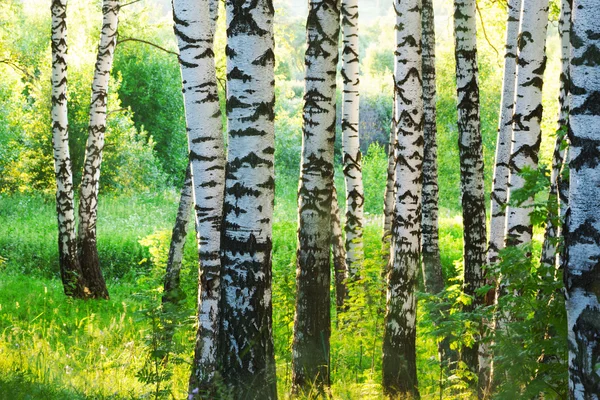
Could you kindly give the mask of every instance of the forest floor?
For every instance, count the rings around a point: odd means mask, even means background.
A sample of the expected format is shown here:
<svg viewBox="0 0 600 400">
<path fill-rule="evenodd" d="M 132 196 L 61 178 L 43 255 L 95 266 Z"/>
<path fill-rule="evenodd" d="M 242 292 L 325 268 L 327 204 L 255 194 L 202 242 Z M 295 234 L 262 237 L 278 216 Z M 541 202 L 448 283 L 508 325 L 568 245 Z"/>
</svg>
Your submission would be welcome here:
<svg viewBox="0 0 600 400">
<path fill-rule="evenodd" d="M 159 194 L 144 194 L 122 197 L 103 196 L 100 203 L 98 233 L 99 253 L 111 296 L 109 301 L 84 301 L 68 299 L 64 296 L 58 274 L 54 202 L 52 197 L 13 196 L 0 198 L 0 399 L 63 399 L 96 398 L 100 399 L 185 398 L 195 335 L 194 323 L 197 270 L 194 236 L 188 236 L 182 272 L 182 287 L 187 295 L 180 314 L 173 354 L 166 368 L 153 357 L 160 324 L 159 316 L 163 274 L 178 198 L 175 190 Z M 333 309 L 331 353 L 332 394 L 335 399 L 381 399 L 381 345 L 384 304 L 384 287 L 381 272 L 385 265 L 381 244 L 381 215 L 368 215 L 365 230 L 366 259 L 360 284 L 351 289 L 353 296 L 349 312 L 338 316 Z M 294 314 L 296 227 L 295 187 L 290 184 L 278 187 L 273 238 L 274 335 L 280 396 L 284 399 L 289 391 L 291 368 L 291 344 Z M 418 363 L 422 398 L 438 398 L 440 371 L 430 318 L 420 318 L 418 333 Z M 460 218 L 445 212 L 440 220 L 440 240 L 445 274 L 452 276 L 456 273 L 455 262 L 462 256 L 462 230 Z M 424 316 L 428 311 L 420 304 L 419 313 Z"/>
</svg>

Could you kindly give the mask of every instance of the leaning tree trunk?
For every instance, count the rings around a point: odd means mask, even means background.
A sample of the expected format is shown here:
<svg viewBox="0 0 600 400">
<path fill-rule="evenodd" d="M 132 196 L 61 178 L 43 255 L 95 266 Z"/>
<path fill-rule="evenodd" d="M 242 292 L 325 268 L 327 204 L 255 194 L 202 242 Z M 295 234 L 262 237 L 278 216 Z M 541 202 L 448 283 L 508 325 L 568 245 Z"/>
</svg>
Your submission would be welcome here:
<svg viewBox="0 0 600 400">
<path fill-rule="evenodd" d="M 545 46 L 548 18 L 548 0 L 523 0 L 523 6 L 519 36 L 519 48 L 517 74 L 516 98 L 513 119 L 513 145 L 510 160 L 509 199 L 513 196 L 515 191 L 523 188 L 525 182 L 520 173 L 526 168 L 537 170 L 539 149 L 541 141 L 542 97 L 543 75 L 546 63 Z M 530 243 L 532 238 L 532 226 L 529 214 L 533 203 L 533 196 L 518 205 L 513 204 L 508 207 L 507 218 L 507 233 L 506 244 L 512 246 Z"/>
<path fill-rule="evenodd" d="M 323 392 L 330 382 L 329 368 L 330 312 L 330 267 L 329 252 L 331 236 L 331 207 L 333 184 L 334 145 L 336 121 L 336 68 L 338 60 L 338 46 L 340 10 L 337 1 L 325 0 L 310 0 L 307 22 L 307 48 L 305 56 L 306 70 L 303 118 L 303 140 L 299 189 L 299 220 L 297 262 L 297 286 L 296 309 L 292 350 L 292 390 L 297 393 L 311 389 Z"/>
<path fill-rule="evenodd" d="M 358 16 L 358 0 L 342 0 L 341 5 L 343 45 L 341 74 L 343 79 L 342 110 L 342 136 L 343 162 L 346 193 L 346 221 L 345 225 L 346 241 L 346 262 L 349 272 L 350 279 L 359 279 L 359 269 L 364 258 L 363 242 L 364 202 L 364 191 L 362 177 L 362 155 L 360 149 L 359 130 L 359 57 Z"/>
<path fill-rule="evenodd" d="M 423 127 L 424 133 L 423 183 L 422 204 L 422 265 L 425 290 L 429 293 L 435 294 L 440 292 L 444 289 L 439 244 L 438 217 L 438 191 L 437 149 L 436 96 L 435 44 L 434 13 L 432 0 L 422 0 L 422 52 L 424 123 Z"/>
<path fill-rule="evenodd" d="M 227 93 L 228 149 L 222 244 L 222 284 L 221 349 L 224 383 L 233 398 L 258 399 L 277 399 L 272 322 L 271 280 L 272 276 L 272 224 L 274 200 L 274 73 L 273 0 L 227 0 Z"/>
<path fill-rule="evenodd" d="M 180 199 L 175 224 L 172 231 L 170 247 L 167 261 L 162 302 L 163 304 L 168 303 L 177 304 L 182 298 L 182 294 L 180 288 L 180 274 L 184 250 L 187 234 L 187 228 L 193 204 L 191 166 L 188 162 L 184 184 L 181 190 Z"/>
<path fill-rule="evenodd" d="M 512 123 L 515 95 L 517 43 L 522 0 L 508 0 L 507 7 L 506 40 L 504 59 L 504 71 L 499 122 L 496 145 L 496 150 L 491 199 L 490 235 L 488 245 L 487 263 L 490 267 L 499 262 L 499 253 L 505 246 L 506 210 L 508 192 L 509 170 L 509 165 L 512 136 Z M 493 377 L 493 358 L 491 353 L 490 344 L 484 340 L 480 345 L 478 381 L 479 393 L 480 398 L 486 398 L 491 394 Z M 496 290 L 492 289 L 485 295 L 485 304 L 490 307 L 496 303 Z M 490 331 L 489 337 L 493 337 L 495 321 L 484 321 Z M 486 279 L 487 283 L 495 288 L 496 282 L 491 279 Z"/>
<path fill-rule="evenodd" d="M 66 0 L 53 0 L 51 6 L 52 20 L 52 121 L 55 177 L 56 181 L 56 205 L 58 224 L 58 241 L 60 270 L 65 294 L 72 297 L 81 298 L 88 296 L 87 290 L 77 255 L 77 241 L 75 230 L 74 197 L 72 169 L 68 141 L 67 90 L 67 65 L 66 61 L 67 49 Z"/>
<path fill-rule="evenodd" d="M 102 8 L 103 16 L 103 21 L 92 87 L 92 95 L 90 107 L 90 117 L 83 173 L 80 191 L 79 208 L 79 258 L 83 274 L 90 291 L 90 297 L 108 299 L 109 294 L 100 268 L 97 247 L 97 226 L 98 194 L 101 164 L 105 138 L 109 79 L 114 56 L 118 24 L 119 0 L 104 0 Z"/>
<path fill-rule="evenodd" d="M 384 393 L 391 397 L 419 397 L 417 380 L 416 355 L 416 287 L 421 248 L 421 207 L 423 144 L 423 106 L 421 72 L 422 67 L 421 50 L 421 0 L 395 0 L 396 22 L 395 80 L 396 104 L 395 121 L 397 121 L 396 136 L 395 203 L 393 215 L 390 267 L 387 277 L 387 295 L 383 347 L 382 377 Z"/>
<path fill-rule="evenodd" d="M 486 261 L 487 240 L 486 233 L 486 218 L 484 184 L 484 169 L 482 143 L 479 114 L 479 98 L 476 29 L 476 0 L 454 0 L 455 50 L 458 102 L 459 154 L 460 160 L 463 219 L 464 269 L 464 292 L 473 298 L 473 302 L 466 309 L 471 310 L 483 300 L 475 292 L 484 285 L 483 271 Z M 476 340 L 472 347 L 465 347 L 462 351 L 462 358 L 472 372 L 478 372 L 478 358 L 479 344 Z"/>
<path fill-rule="evenodd" d="M 199 259 L 198 330 L 196 338 L 195 353 L 189 387 L 190 397 L 194 399 L 212 398 L 217 388 L 216 382 L 218 367 L 220 363 L 218 351 L 219 335 L 219 316 L 221 260 L 220 256 L 224 190 L 225 180 L 225 161 L 221 114 L 218 95 L 213 46 L 214 32 L 216 28 L 217 10 L 214 0 L 173 0 L 174 31 L 177 38 L 180 54 L 179 58 L 181 70 L 192 179 L 196 230 Z"/>
<path fill-rule="evenodd" d="M 349 276 L 348 269 L 346 262 L 346 254 L 342 232 L 340 218 L 340 211 L 337 196 L 337 191 L 334 185 L 332 192 L 331 223 L 331 233 L 332 231 L 331 243 L 333 263 L 335 279 L 336 303 L 336 308 L 339 313 L 344 311 L 344 303 L 349 294 L 347 284 L 347 280 Z"/>
<path fill-rule="evenodd" d="M 565 229 L 566 265 L 565 277 L 569 351 L 569 392 L 571 400 L 598 399 L 600 392 L 600 378 L 598 371 L 600 364 L 600 288 L 600 217 L 598 213 L 600 209 L 600 26 L 600 0 L 574 0 L 571 36 L 570 85 L 569 137 L 570 141 L 570 188 L 569 207 Z"/>
<path fill-rule="evenodd" d="M 548 201 L 548 215 L 541 258 L 541 263 L 551 266 L 560 266 L 561 262 L 557 262 L 559 239 L 561 235 L 561 226 L 569 196 L 564 192 L 569 190 L 565 187 L 566 180 L 561 176 L 563 171 L 567 153 L 566 146 L 566 134 L 569 109 L 568 101 L 569 89 L 569 66 L 570 50 L 571 8 L 572 0 L 561 0 L 561 12 L 559 22 L 559 33 L 561 41 L 561 66 L 559 100 L 559 109 L 557 133 L 552 164 L 551 183 Z M 561 197 L 561 185 L 563 193 Z"/>
</svg>

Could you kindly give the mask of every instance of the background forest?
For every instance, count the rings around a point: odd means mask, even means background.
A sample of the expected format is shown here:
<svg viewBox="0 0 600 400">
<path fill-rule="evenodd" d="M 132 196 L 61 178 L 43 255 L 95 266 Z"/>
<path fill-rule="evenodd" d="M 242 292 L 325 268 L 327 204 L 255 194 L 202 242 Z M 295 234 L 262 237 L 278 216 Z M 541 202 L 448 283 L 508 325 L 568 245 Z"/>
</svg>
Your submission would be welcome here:
<svg viewBox="0 0 600 400">
<path fill-rule="evenodd" d="M 183 307 L 175 311 L 175 344 L 168 364 L 161 361 L 162 320 L 159 315 L 165 265 L 181 187 L 184 181 L 188 153 L 180 74 L 170 0 L 137 0 L 122 8 L 108 101 L 108 116 L 98 215 L 98 249 L 101 266 L 111 294 L 111 301 L 80 301 L 64 298 L 59 279 L 50 104 L 51 79 L 50 9 L 48 0 L 7 0 L 0 2 L 0 371 L 0 398 L 185 398 L 195 338 L 194 322 L 197 297 L 197 254 L 194 236 L 188 234 L 182 272 Z M 383 196 L 386 182 L 387 148 L 392 113 L 394 14 L 389 1 L 365 0 L 360 2 L 360 122 L 365 192 L 365 259 L 361 287 L 353 287 L 348 311 L 337 315 L 334 306 L 331 345 L 332 397 L 344 399 L 381 398 L 381 341 L 385 304 L 383 271 L 387 262 L 381 247 Z M 454 351 L 470 343 L 476 334 L 475 321 L 492 313 L 485 306 L 467 314 L 461 307 L 471 301 L 461 290 L 463 252 L 452 7 L 451 0 L 434 0 L 436 33 L 438 153 L 441 258 L 446 289 L 439 297 L 419 292 L 417 340 L 419 388 L 423 398 L 474 398 L 473 375 L 463 364 L 440 365 L 436 342 L 447 336 Z M 273 322 L 279 394 L 284 399 L 289 391 L 295 291 L 297 195 L 301 151 L 306 5 L 296 0 L 275 0 L 276 82 L 275 154 L 276 194 L 273 233 Z M 546 399 L 567 397 L 566 334 L 564 303 L 560 295 L 548 303 L 559 283 L 545 281 L 538 269 L 548 183 L 548 166 L 527 187 L 537 195 L 533 249 L 529 260 L 518 250 L 506 254 L 501 273 L 513 277 L 519 296 L 505 296 L 512 323 L 496 340 L 496 369 L 503 378 L 496 389 L 496 398 L 529 398 L 543 392 Z M 102 17 L 100 0 L 77 0 L 69 3 L 69 138 L 75 186 L 79 185 L 84 159 L 92 78 Z M 486 195 L 491 189 L 501 92 L 506 2 L 497 0 L 478 1 L 478 34 L 482 129 Z M 556 134 L 559 80 L 558 4 L 551 2 L 543 101 L 541 164 L 550 165 Z M 214 45 L 223 115 L 225 75 L 225 18 L 220 18 Z M 340 123 L 336 140 L 336 188 L 343 194 Z M 546 336 L 547 321 L 561 329 Z M 551 362 L 538 362 L 543 353 L 556 355 Z M 439 324 L 440 310 L 447 314 Z"/>
</svg>

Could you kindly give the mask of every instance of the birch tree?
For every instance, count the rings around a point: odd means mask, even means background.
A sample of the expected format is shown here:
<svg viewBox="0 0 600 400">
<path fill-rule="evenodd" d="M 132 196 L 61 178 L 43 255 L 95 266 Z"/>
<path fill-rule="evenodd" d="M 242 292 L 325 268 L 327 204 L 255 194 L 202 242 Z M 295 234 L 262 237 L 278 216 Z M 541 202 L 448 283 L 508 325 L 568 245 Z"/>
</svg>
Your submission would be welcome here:
<svg viewBox="0 0 600 400">
<path fill-rule="evenodd" d="M 569 359 L 569 394 L 571 399 L 598 399 L 600 394 L 600 377 L 597 372 L 600 362 L 600 301 L 598 288 L 600 284 L 600 220 L 598 212 L 600 208 L 600 27 L 600 0 L 573 0 L 571 39 L 570 78 L 571 82 L 569 124 L 570 154 L 570 193 L 565 236 L 566 250 L 566 269 L 565 277 Z"/>
<path fill-rule="evenodd" d="M 458 106 L 459 155 L 460 159 L 463 221 L 464 292 L 474 299 L 472 304 L 465 308 L 472 309 L 482 300 L 475 292 L 484 285 L 483 268 L 486 262 L 487 239 L 486 234 L 486 220 L 482 141 L 479 114 L 479 95 L 476 32 L 476 0 L 454 0 L 454 18 L 455 48 Z M 479 345 L 476 341 L 473 346 L 463 348 L 462 358 L 471 371 L 478 371 L 478 351 Z"/>
<path fill-rule="evenodd" d="M 561 65 L 558 120 L 557 135 L 553 155 L 550 188 L 548 203 L 548 214 L 541 258 L 541 263 L 551 266 L 557 266 L 558 239 L 561 235 L 561 221 L 566 209 L 568 198 L 568 184 L 562 177 L 563 169 L 567 154 L 565 139 L 569 108 L 568 102 L 569 86 L 569 64 L 570 50 L 571 8 L 572 0 L 562 0 L 559 22 L 559 32 L 561 43 Z"/>
<path fill-rule="evenodd" d="M 519 173 L 526 168 L 537 169 L 539 148 L 541 141 L 542 97 L 543 75 L 546 63 L 545 46 L 548 18 L 548 0 L 523 0 L 518 45 L 519 50 L 518 57 L 516 96 L 513 118 L 513 141 L 510 159 L 509 201 L 515 191 L 524 187 L 524 179 Z M 532 226 L 529 215 L 534 198 L 530 198 L 519 205 L 509 205 L 507 213 L 507 245 L 515 246 L 530 243 L 532 238 Z"/>
<path fill-rule="evenodd" d="M 344 176 L 346 189 L 346 221 L 345 225 L 346 241 L 346 261 L 350 278 L 355 279 L 359 278 L 359 269 L 364 256 L 363 246 L 364 198 L 364 191 L 362 177 L 362 155 L 360 150 L 359 125 L 359 52 L 358 21 L 358 0 L 341 0 L 341 19 L 343 42 L 341 75 L 343 80 L 342 109 L 342 139 Z"/>
<path fill-rule="evenodd" d="M 221 260 L 220 256 L 225 178 L 225 161 L 221 114 L 219 103 L 213 47 L 213 42 L 218 14 L 217 2 L 212 0 L 173 0 L 174 29 L 178 44 L 181 70 L 190 162 L 191 167 L 196 230 L 199 258 L 198 328 L 195 351 L 189 388 L 191 399 L 210 398 L 214 394 L 219 362 L 218 348 L 219 338 L 219 306 L 221 290 Z"/>
<path fill-rule="evenodd" d="M 508 195 L 509 165 L 512 137 L 512 120 L 515 96 L 517 45 L 522 0 L 509 0 L 507 4 L 507 14 L 502 92 L 501 97 L 499 123 L 497 134 L 495 159 L 491 198 L 490 234 L 488 245 L 487 263 L 490 268 L 499 261 L 499 252 L 505 247 L 506 208 Z M 489 343 L 484 341 L 480 345 L 478 383 L 480 396 L 485 398 L 490 393 L 493 377 L 493 360 Z M 496 290 L 491 290 L 485 297 L 486 306 L 493 305 L 496 301 Z M 491 331 L 490 336 L 493 336 L 495 321 L 485 321 Z M 495 286 L 496 282 L 488 280 L 488 284 Z"/>
<path fill-rule="evenodd" d="M 392 118 L 390 125 L 390 135 L 388 143 L 388 159 L 386 179 L 386 187 L 384 193 L 383 226 L 382 238 L 383 244 L 383 253 L 385 258 L 389 257 L 389 253 L 392 233 L 392 224 L 394 204 L 394 188 L 396 160 L 395 150 L 396 144 L 396 130 L 395 111 L 396 103 L 395 96 L 395 88 L 394 90 Z"/>
<path fill-rule="evenodd" d="M 436 96 L 435 43 L 435 34 L 434 13 L 432 0 L 422 0 L 422 53 L 424 124 L 424 148 L 423 171 L 422 216 L 422 265 L 425 290 L 429 293 L 435 294 L 444 289 L 439 243 L 438 218 L 438 202 L 439 196 L 437 162 L 437 145 Z"/>
<path fill-rule="evenodd" d="M 84 297 L 88 294 L 77 255 L 77 240 L 75 232 L 75 216 L 72 168 L 68 142 L 67 83 L 67 47 L 66 0 L 53 0 L 51 5 L 52 21 L 51 43 L 52 47 L 52 92 L 51 96 L 54 164 L 56 183 L 56 205 L 58 224 L 58 241 L 60 269 L 65 295 L 78 298 Z"/>
<path fill-rule="evenodd" d="M 98 194 L 100 174 L 106 129 L 108 89 L 116 42 L 118 23 L 118 15 L 120 7 L 119 0 L 104 0 L 102 6 L 103 20 L 92 86 L 92 94 L 90 106 L 88 135 L 79 201 L 79 227 L 78 238 L 80 263 L 91 297 L 100 298 L 108 298 L 109 296 L 99 263 L 97 245 L 97 228 Z"/>
<path fill-rule="evenodd" d="M 271 278 L 272 224 L 274 200 L 274 49 L 273 28 L 274 10 L 272 0 L 226 0 L 227 26 L 227 95 L 228 149 L 222 244 L 222 310 L 221 323 L 222 365 L 224 381 L 233 398 L 260 399 L 277 399 L 272 322 Z"/>
<path fill-rule="evenodd" d="M 387 276 L 387 293 L 383 343 L 383 354 L 382 373 L 384 393 L 391 397 L 419 397 L 416 366 L 416 284 L 421 248 L 421 207 L 423 144 L 423 107 L 421 71 L 422 67 L 421 50 L 421 0 L 395 0 L 394 5 L 396 20 L 395 30 L 397 47 L 395 53 L 395 103 L 396 139 L 395 202 L 393 214 L 390 267 Z"/>
<path fill-rule="evenodd" d="M 331 221 L 331 230 L 332 234 L 331 241 L 332 254 L 335 279 L 336 303 L 337 312 L 342 312 L 344 309 L 344 305 L 345 301 L 348 296 L 347 280 L 349 276 L 346 260 L 346 254 L 342 232 L 340 218 L 340 211 L 338 201 L 336 188 L 333 186 L 332 194 Z"/>
<path fill-rule="evenodd" d="M 296 308 L 292 349 L 292 385 L 295 392 L 314 387 L 323 392 L 330 382 L 329 368 L 330 313 L 330 267 L 329 252 L 331 237 L 331 207 L 333 184 L 333 156 L 336 121 L 336 68 L 338 60 L 338 47 L 340 8 L 337 0 L 309 0 L 309 12 L 307 20 L 307 49 L 305 55 L 306 72 L 303 117 L 303 136 L 299 190 L 299 219 L 296 279 L 297 285 Z"/>
</svg>

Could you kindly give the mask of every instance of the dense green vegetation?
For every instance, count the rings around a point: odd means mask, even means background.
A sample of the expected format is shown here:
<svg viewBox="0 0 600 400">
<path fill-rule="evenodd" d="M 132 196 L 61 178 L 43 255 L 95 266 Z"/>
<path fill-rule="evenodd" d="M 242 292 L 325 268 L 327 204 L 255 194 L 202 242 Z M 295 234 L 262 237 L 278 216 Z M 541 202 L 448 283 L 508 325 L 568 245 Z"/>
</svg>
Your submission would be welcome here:
<svg viewBox="0 0 600 400">
<path fill-rule="evenodd" d="M 102 170 L 98 233 L 100 261 L 111 292 L 111 301 L 73 301 L 64 297 L 59 279 L 49 102 L 50 80 L 49 11 L 42 0 L 31 2 L 10 1 L 0 5 L 0 61 L 0 90 L 0 353 L 0 397 L 20 398 L 154 398 L 161 389 L 171 390 L 175 398 L 185 398 L 195 332 L 193 325 L 197 294 L 197 258 L 193 234 L 187 238 L 182 284 L 186 297 L 177 331 L 175 353 L 166 367 L 151 362 L 161 321 L 157 318 L 164 267 L 186 161 L 187 146 L 177 57 L 135 40 L 118 44 L 111 85 L 106 152 Z M 365 232 L 366 258 L 362 280 L 351 288 L 355 296 L 348 312 L 333 321 L 331 373 L 335 399 L 381 398 L 381 336 L 385 304 L 382 273 L 386 263 L 381 252 L 381 217 L 386 165 L 386 149 L 391 113 L 392 22 L 390 17 L 377 17 L 361 27 L 362 65 L 361 122 L 367 221 Z M 441 370 L 437 356 L 436 339 L 451 335 L 455 348 L 471 340 L 474 330 L 473 320 L 492 311 L 481 309 L 471 316 L 460 312 L 461 304 L 471 301 L 460 292 L 462 243 L 453 50 L 447 23 L 452 5 L 447 0 L 436 1 L 438 24 L 438 100 L 441 256 L 448 289 L 440 298 L 419 297 L 418 362 L 421 397 L 439 398 L 440 384 L 451 398 L 472 398 L 468 383 L 473 377 L 459 364 Z M 274 331 L 279 391 L 283 398 L 289 391 L 292 331 L 294 314 L 297 207 L 296 196 L 301 144 L 303 81 L 304 20 L 293 15 L 286 2 L 277 2 L 276 199 L 273 252 Z M 537 357 L 544 352 L 564 361 L 566 332 L 555 332 L 543 342 L 547 322 L 565 320 L 562 299 L 552 299 L 549 307 L 544 305 L 557 288 L 555 283 L 546 281 L 537 264 L 542 231 L 538 228 L 532 258 L 524 259 L 522 250 L 506 253 L 502 272 L 516 277 L 514 290 L 523 296 L 506 296 L 506 306 L 517 317 L 509 330 L 499 337 L 497 349 L 503 353 L 497 368 L 508 378 L 497 390 L 508 400 L 520 395 L 524 386 L 531 395 L 547 390 L 547 398 L 564 396 L 566 367 L 560 362 L 539 363 Z M 99 1 L 87 0 L 70 5 L 69 95 L 70 141 L 76 184 L 80 181 L 88 119 L 89 91 L 100 18 Z M 502 49 L 504 8 L 495 1 L 482 1 L 481 6 L 489 42 L 482 35 L 480 57 L 486 190 L 490 191 L 501 84 L 500 58 L 490 44 Z M 140 38 L 173 50 L 172 23 L 152 10 L 147 0 L 123 9 L 120 39 Z M 542 159 L 548 165 L 553 140 L 558 74 L 556 31 L 551 31 L 545 89 Z M 216 37 L 219 76 L 224 76 L 224 35 Z M 433 324 L 447 305 L 452 307 L 443 324 Z M 339 169 L 335 175 L 339 193 L 343 193 L 343 177 Z"/>
</svg>

